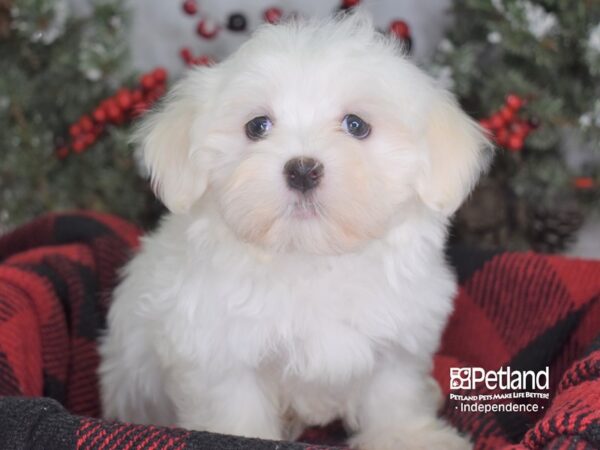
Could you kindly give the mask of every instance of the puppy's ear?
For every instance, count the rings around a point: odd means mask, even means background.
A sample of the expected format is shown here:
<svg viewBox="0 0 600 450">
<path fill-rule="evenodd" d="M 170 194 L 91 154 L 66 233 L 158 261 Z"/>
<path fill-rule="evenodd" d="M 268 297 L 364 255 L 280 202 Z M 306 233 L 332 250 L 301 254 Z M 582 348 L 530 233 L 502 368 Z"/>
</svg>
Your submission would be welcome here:
<svg viewBox="0 0 600 450">
<path fill-rule="evenodd" d="M 428 207 L 449 217 L 456 211 L 475 185 L 480 175 L 488 168 L 493 154 L 492 147 L 483 130 L 470 118 L 465 114 L 451 95 L 443 91 L 436 100 L 429 114 L 426 131 L 426 144 L 429 154 L 429 164 L 422 177 L 418 180 L 417 189 L 419 195 Z"/>
<path fill-rule="evenodd" d="M 199 144 L 192 141 L 192 128 L 194 123 L 206 108 L 205 101 L 206 81 L 207 75 L 200 70 L 192 73 L 180 81 L 173 89 L 159 109 L 149 114 L 137 129 L 134 140 L 141 144 L 144 162 L 149 172 L 153 189 L 169 210 L 175 213 L 185 213 L 202 195 L 206 189 L 208 175 L 206 167 L 202 167 L 191 157 L 195 150 L 193 146 Z M 202 69 L 208 72 L 212 69 Z"/>
</svg>

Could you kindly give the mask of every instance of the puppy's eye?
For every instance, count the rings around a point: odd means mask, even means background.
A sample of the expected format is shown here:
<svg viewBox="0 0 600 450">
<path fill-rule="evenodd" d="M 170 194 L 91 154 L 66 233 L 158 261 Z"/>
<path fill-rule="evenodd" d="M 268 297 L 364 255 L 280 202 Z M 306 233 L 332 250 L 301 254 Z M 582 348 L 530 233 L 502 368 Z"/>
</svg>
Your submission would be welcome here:
<svg viewBox="0 0 600 450">
<path fill-rule="evenodd" d="M 370 135 L 371 129 L 370 125 L 362 119 L 356 115 L 352 114 L 347 114 L 344 118 L 342 122 L 342 129 L 349 134 L 358 139 L 364 139 Z"/>
<path fill-rule="evenodd" d="M 245 131 L 248 138 L 252 140 L 258 140 L 263 138 L 267 136 L 270 131 L 272 127 L 272 123 L 269 117 L 265 116 L 260 116 L 252 119 L 246 123 L 245 127 Z"/>
</svg>

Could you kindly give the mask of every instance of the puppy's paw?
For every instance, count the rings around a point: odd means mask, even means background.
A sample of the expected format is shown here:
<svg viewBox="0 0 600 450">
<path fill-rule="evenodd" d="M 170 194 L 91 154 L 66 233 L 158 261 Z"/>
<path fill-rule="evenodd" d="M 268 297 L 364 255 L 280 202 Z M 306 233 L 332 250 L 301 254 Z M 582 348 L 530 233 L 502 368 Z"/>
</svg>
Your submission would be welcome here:
<svg viewBox="0 0 600 450">
<path fill-rule="evenodd" d="M 428 425 L 416 427 L 406 426 L 401 425 L 397 428 L 392 430 L 379 430 L 379 432 L 364 432 L 360 433 L 350 440 L 350 444 L 353 449 L 362 450 L 468 450 L 472 449 L 472 445 L 468 438 L 459 435 L 458 431 L 441 421 L 435 421 Z"/>
</svg>

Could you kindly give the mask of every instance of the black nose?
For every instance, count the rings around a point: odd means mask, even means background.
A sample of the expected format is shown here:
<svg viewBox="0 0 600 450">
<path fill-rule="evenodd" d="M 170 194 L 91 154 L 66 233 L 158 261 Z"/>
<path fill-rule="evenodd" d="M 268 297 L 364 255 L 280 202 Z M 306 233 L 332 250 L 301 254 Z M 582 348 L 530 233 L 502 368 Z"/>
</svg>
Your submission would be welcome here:
<svg viewBox="0 0 600 450">
<path fill-rule="evenodd" d="M 312 158 L 304 158 L 300 157 L 289 160 L 284 167 L 284 173 L 289 187 L 300 191 L 304 193 L 305 192 L 316 187 L 320 183 L 324 170 L 322 163 Z"/>
</svg>

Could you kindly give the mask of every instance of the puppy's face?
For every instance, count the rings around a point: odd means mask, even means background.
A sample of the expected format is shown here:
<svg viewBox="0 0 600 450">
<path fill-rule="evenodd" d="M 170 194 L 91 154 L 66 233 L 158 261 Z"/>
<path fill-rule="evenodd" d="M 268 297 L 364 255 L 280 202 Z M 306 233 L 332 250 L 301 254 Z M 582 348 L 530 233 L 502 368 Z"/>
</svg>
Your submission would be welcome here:
<svg viewBox="0 0 600 450">
<path fill-rule="evenodd" d="M 317 24 L 273 26 L 262 29 L 228 61 L 208 69 L 201 69 L 189 75 L 175 89 L 163 110 L 148 119 L 140 134 L 144 141 L 146 158 L 161 198 L 173 212 L 188 211 L 203 195 L 212 197 L 229 228 L 242 240 L 276 251 L 302 251 L 325 254 L 349 252 L 381 236 L 419 204 L 446 216 L 453 212 L 470 190 L 486 160 L 482 150 L 486 143 L 478 128 L 460 111 L 449 96 L 435 87 L 431 80 L 401 56 L 392 43 L 376 33 L 365 17 L 355 16 L 341 21 Z"/>
<path fill-rule="evenodd" d="M 397 120 L 397 105 L 388 99 L 384 74 L 369 69 L 376 63 L 366 49 L 357 46 L 354 50 L 337 46 L 321 47 L 304 43 L 304 49 L 264 47 L 243 49 L 244 59 L 220 99 L 218 125 L 207 140 L 207 145 L 214 153 L 212 160 L 216 162 L 209 174 L 209 181 L 226 222 L 242 239 L 276 249 L 302 249 L 314 252 L 337 252 L 346 251 L 383 234 L 395 214 L 411 196 L 416 174 L 420 169 L 420 152 L 411 151 L 417 144 L 404 125 Z M 299 33 L 294 39 L 308 39 Z"/>
</svg>

